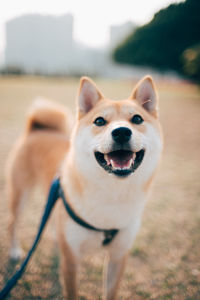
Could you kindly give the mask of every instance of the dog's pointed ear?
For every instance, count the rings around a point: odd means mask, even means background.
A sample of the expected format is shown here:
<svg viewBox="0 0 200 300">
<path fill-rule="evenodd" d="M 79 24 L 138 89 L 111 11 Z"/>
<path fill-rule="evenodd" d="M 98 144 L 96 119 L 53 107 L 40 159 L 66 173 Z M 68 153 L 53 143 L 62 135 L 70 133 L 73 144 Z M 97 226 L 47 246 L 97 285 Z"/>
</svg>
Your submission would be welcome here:
<svg viewBox="0 0 200 300">
<path fill-rule="evenodd" d="M 130 99 L 136 100 L 141 106 L 151 114 L 157 117 L 158 111 L 158 99 L 157 92 L 155 86 L 155 85 L 151 76 L 147 75 L 139 81 L 132 93 Z"/>
<path fill-rule="evenodd" d="M 90 78 L 86 77 L 82 77 L 80 81 L 80 86 L 78 96 L 78 105 L 79 115 L 80 117 L 87 113 L 95 106 L 97 102 L 103 98 L 103 96 L 101 92 L 98 89 L 96 85 Z"/>
</svg>

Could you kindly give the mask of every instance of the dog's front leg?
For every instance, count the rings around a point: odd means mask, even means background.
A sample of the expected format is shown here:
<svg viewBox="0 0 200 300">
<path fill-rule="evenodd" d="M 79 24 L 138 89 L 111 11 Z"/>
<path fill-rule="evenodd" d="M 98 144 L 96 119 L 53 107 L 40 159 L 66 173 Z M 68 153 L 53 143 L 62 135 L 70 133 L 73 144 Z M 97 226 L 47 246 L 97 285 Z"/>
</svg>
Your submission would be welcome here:
<svg viewBox="0 0 200 300">
<path fill-rule="evenodd" d="M 104 270 L 104 299 L 107 300 L 112 300 L 116 299 L 116 296 L 119 284 L 124 270 L 126 258 L 127 256 L 128 255 L 124 254 L 118 257 L 112 256 L 114 255 L 109 255 L 106 260 L 106 263 L 107 265 Z"/>
<path fill-rule="evenodd" d="M 64 228 L 66 213 L 62 208 L 62 204 L 60 201 L 56 207 L 56 219 L 57 234 L 58 242 L 60 250 L 60 279 L 62 286 L 64 299 L 73 300 L 78 300 L 77 283 L 77 276 L 78 260 L 76 256 L 73 252 L 72 249 L 66 240 L 65 231 L 64 233 Z"/>
<path fill-rule="evenodd" d="M 78 299 L 77 290 L 77 270 L 78 266 L 77 261 L 71 250 L 65 242 L 64 241 L 61 247 L 61 254 L 60 269 L 61 275 L 60 273 L 61 278 L 61 282 L 63 287 L 63 291 L 64 299 L 72 300 L 76 300 Z"/>
<path fill-rule="evenodd" d="M 131 249 L 134 240 L 138 231 L 140 224 L 140 218 L 137 219 L 126 229 L 119 232 L 115 238 L 111 243 L 108 249 L 108 259 L 107 268 L 104 269 L 104 290 L 105 300 L 112 300 L 116 299 L 117 290 L 124 270 L 126 258 L 130 249 Z"/>
</svg>

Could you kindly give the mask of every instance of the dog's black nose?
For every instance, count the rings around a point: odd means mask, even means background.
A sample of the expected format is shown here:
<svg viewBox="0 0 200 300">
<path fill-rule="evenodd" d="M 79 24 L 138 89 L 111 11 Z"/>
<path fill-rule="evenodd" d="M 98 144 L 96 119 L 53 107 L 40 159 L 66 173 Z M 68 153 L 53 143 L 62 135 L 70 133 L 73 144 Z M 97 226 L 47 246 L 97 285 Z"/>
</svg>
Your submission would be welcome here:
<svg viewBox="0 0 200 300">
<path fill-rule="evenodd" d="M 112 132 L 112 136 L 115 142 L 119 143 L 121 144 L 126 143 L 130 140 L 132 133 L 132 132 L 129 128 L 125 127 L 121 127 L 114 129 Z"/>
</svg>

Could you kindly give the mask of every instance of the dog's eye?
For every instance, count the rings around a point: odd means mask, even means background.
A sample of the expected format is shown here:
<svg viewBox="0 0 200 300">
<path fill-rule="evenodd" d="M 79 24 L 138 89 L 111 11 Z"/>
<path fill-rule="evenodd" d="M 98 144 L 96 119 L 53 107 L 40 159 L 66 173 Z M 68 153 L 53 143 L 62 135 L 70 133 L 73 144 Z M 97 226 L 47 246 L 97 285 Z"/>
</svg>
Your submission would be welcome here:
<svg viewBox="0 0 200 300">
<path fill-rule="evenodd" d="M 105 119 L 103 117 L 99 117 L 95 119 L 94 124 L 97 126 L 103 126 L 107 123 Z"/>
<path fill-rule="evenodd" d="M 136 115 L 133 116 L 131 120 L 131 122 L 138 125 L 142 123 L 144 121 L 142 117 L 141 116 L 136 114 Z"/>
</svg>

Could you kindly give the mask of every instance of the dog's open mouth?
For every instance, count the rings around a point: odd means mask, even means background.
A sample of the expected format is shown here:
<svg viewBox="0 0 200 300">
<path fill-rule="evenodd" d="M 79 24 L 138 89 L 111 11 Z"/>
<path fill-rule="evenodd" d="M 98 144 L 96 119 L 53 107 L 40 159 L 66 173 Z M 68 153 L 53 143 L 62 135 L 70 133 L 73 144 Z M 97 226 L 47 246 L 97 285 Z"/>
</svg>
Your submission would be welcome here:
<svg viewBox="0 0 200 300">
<path fill-rule="evenodd" d="M 130 175 L 132 173 L 138 168 L 142 161 L 144 156 L 144 149 L 141 150 L 137 152 L 133 152 L 128 150 L 120 150 L 109 152 L 111 153 L 104 154 L 100 152 L 95 152 L 95 155 L 96 159 L 100 166 L 104 168 L 107 172 L 112 173 L 113 173 L 118 176 L 123 177 Z"/>
</svg>

